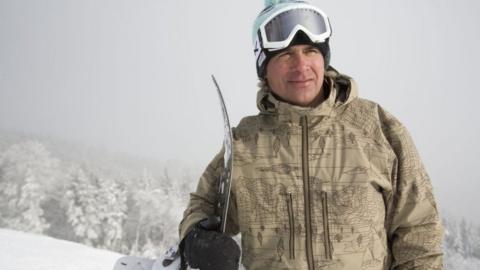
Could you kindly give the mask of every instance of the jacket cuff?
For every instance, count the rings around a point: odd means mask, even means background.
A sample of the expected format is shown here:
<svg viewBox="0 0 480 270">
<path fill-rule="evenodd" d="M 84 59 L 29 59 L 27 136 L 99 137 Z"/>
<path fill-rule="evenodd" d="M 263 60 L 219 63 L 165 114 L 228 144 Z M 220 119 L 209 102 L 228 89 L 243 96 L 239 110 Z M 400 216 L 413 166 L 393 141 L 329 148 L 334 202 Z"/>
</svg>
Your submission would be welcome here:
<svg viewBox="0 0 480 270">
<path fill-rule="evenodd" d="M 208 218 L 208 215 L 204 213 L 192 213 L 192 214 L 185 218 L 184 219 L 180 224 L 179 233 L 179 237 L 180 241 L 182 241 L 198 222 L 207 218 Z"/>
</svg>

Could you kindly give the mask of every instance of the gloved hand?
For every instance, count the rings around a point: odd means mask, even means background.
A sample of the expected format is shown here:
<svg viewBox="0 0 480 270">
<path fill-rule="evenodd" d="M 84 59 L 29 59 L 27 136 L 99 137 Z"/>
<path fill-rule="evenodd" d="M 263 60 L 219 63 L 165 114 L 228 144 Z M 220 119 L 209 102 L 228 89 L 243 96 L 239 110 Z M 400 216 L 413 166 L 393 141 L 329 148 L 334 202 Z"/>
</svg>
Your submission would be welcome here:
<svg viewBox="0 0 480 270">
<path fill-rule="evenodd" d="M 237 270 L 238 268 L 240 255 L 240 249 L 236 242 L 229 236 L 212 229 L 217 229 L 219 224 L 212 223 L 212 219 L 207 219 L 196 224 L 192 230 L 187 235 L 184 240 L 183 256 L 190 267 L 202 270 Z"/>
</svg>

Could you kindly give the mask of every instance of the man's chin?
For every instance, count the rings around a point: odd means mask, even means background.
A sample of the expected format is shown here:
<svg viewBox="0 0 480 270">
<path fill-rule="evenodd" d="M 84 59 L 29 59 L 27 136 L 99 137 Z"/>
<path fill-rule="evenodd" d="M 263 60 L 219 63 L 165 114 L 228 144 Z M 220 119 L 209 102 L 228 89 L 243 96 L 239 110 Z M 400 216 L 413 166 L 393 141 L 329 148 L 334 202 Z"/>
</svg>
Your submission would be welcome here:
<svg viewBox="0 0 480 270">
<path fill-rule="evenodd" d="M 293 105 L 299 106 L 306 107 L 310 106 L 313 102 L 313 100 L 311 99 L 291 99 L 290 101 L 286 101 L 289 103 Z"/>
</svg>

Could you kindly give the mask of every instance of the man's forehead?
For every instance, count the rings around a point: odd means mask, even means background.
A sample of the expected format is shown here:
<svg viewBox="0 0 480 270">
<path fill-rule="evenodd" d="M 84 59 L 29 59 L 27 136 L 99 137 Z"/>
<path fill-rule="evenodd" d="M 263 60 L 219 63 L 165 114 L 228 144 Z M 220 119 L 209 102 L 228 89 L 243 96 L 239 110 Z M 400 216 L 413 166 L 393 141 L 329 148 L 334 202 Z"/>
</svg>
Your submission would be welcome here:
<svg viewBox="0 0 480 270">
<path fill-rule="evenodd" d="M 280 51 L 280 52 L 287 51 L 306 50 L 304 49 L 317 49 L 318 51 L 318 48 L 312 44 L 297 44 L 289 46 L 288 47 Z"/>
</svg>

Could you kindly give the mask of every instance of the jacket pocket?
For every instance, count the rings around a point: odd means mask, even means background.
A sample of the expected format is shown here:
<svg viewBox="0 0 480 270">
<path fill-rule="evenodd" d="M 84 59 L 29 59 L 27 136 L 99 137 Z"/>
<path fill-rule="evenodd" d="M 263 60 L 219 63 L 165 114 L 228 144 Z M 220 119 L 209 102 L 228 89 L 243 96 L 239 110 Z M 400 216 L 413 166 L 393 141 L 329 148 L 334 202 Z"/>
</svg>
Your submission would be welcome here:
<svg viewBox="0 0 480 270">
<path fill-rule="evenodd" d="M 291 260 L 295 259 L 295 223 L 294 219 L 293 202 L 293 196 L 291 193 L 287 193 L 287 208 L 288 212 L 289 228 L 289 256 Z"/>
<path fill-rule="evenodd" d="M 325 256 L 327 260 L 332 260 L 332 247 L 330 239 L 329 216 L 328 207 L 328 193 L 324 191 L 321 192 L 322 210 L 323 226 L 324 236 L 324 240 Z"/>
</svg>

